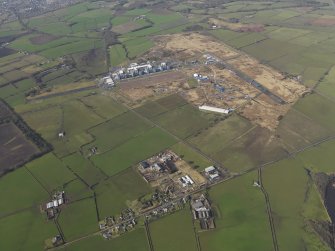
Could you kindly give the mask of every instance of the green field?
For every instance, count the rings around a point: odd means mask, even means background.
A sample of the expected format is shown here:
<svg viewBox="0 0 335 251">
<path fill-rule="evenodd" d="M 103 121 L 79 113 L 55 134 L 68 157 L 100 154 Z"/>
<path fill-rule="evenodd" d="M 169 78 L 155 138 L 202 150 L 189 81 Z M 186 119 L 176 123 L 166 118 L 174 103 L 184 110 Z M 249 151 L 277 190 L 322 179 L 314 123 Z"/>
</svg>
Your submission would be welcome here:
<svg viewBox="0 0 335 251">
<path fill-rule="evenodd" d="M 99 218 L 103 219 L 108 216 L 115 216 L 120 214 L 122 210 L 127 208 L 131 205 L 133 201 L 138 199 L 139 197 L 151 192 L 151 188 L 143 179 L 137 171 L 131 168 L 117 174 L 107 180 L 101 182 L 96 186 L 94 188 L 97 198 L 97 203 L 99 214 Z M 136 189 L 132 188 L 136 185 Z"/>
<path fill-rule="evenodd" d="M 213 118 L 212 114 L 206 114 L 201 112 L 197 109 L 190 105 L 185 105 L 175 109 L 154 117 L 153 120 L 161 126 L 169 131 L 175 135 L 183 139 L 190 137 L 190 136 L 198 133 L 202 130 L 210 127 Z"/>
<path fill-rule="evenodd" d="M 74 154 L 68 156 L 62 159 L 63 163 L 72 171 L 85 181 L 85 182 L 91 186 L 96 184 L 100 181 L 106 177 L 98 168 L 94 167 L 92 163 L 87 159 L 82 156 L 78 153 L 74 153 Z"/>
<path fill-rule="evenodd" d="M 54 154 L 50 153 L 26 165 L 28 169 L 32 174 L 50 193 L 55 190 L 60 189 L 66 183 L 75 178 L 75 177 L 69 169 L 64 166 L 64 165 Z"/>
<path fill-rule="evenodd" d="M 99 48 L 103 46 L 103 44 L 102 40 L 90 39 L 83 39 L 79 41 L 67 44 L 54 47 L 45 50 L 40 53 L 41 55 L 46 57 L 49 58 L 57 58 L 66 55 L 72 54 L 89 50 Z"/>
<path fill-rule="evenodd" d="M 47 192 L 29 172 L 25 168 L 21 168 L 15 172 L 9 174 L 2 178 L 1 177 L 0 190 L 1 197 L 8 203 L 1 203 L 0 207 L 1 217 L 8 214 L 27 208 L 33 207 L 37 208 L 39 204 L 45 200 L 49 197 Z M 15 193 L 15 200 L 11 199 L 12 197 L 12 193 Z"/>
<path fill-rule="evenodd" d="M 98 167 L 108 175 L 111 176 L 161 151 L 176 143 L 175 139 L 168 135 L 158 128 L 155 127 L 133 138 L 122 144 L 116 148 L 103 154 L 94 156 L 92 160 L 95 164 Z"/>
<path fill-rule="evenodd" d="M 66 240 L 70 240 L 98 231 L 98 222 L 96 208 L 94 200 L 91 198 L 69 203 L 59 215 L 58 220 L 64 234 Z"/>
<path fill-rule="evenodd" d="M 53 147 L 51 151 L 0 177 L 0 251 L 37 251 L 46 249 L 46 242 L 60 233 L 67 244 L 55 249 L 73 251 L 111 250 L 124 251 L 275 251 L 270 223 L 272 217 L 279 251 L 330 251 L 327 235 L 331 236 L 328 226 L 331 220 L 324 205 L 320 175 L 334 175 L 335 129 L 335 13 L 328 1 L 302 1 L 298 0 L 258 1 L 84 1 L 61 8 L 55 5 L 29 12 L 30 1 L 17 8 L 19 14 L 1 8 L 0 27 L 0 62 L 0 98 L 7 102 L 31 128 Z M 123 81 L 116 81 L 117 88 L 106 88 L 98 83 L 108 74 L 131 63 L 159 62 L 166 61 L 178 66 L 172 71 L 192 72 L 202 70 L 212 78 L 212 66 L 182 64 L 194 59 L 203 60 L 201 51 L 171 51 L 173 43 L 161 48 L 161 41 L 169 41 L 169 34 L 187 34 L 194 32 L 226 44 L 248 55 L 283 74 L 288 79 L 296 79 L 309 90 L 296 102 L 282 107 L 287 113 L 278 119 L 279 126 L 271 130 L 245 119 L 242 106 L 226 116 L 198 111 L 199 103 L 214 105 L 218 96 L 206 91 L 201 82 L 185 78 L 198 96 L 207 98 L 190 103 L 183 98 L 189 94 L 182 80 L 178 93 L 161 92 L 161 83 L 152 83 L 155 94 L 136 103 L 120 90 Z M 137 167 L 138 163 L 170 148 L 194 169 L 200 172 L 212 164 L 221 167 L 227 180 L 209 186 L 201 191 L 210 201 L 214 215 L 215 228 L 208 231 L 200 229 L 198 220 L 194 220 L 188 202 L 182 210 L 160 217 L 154 216 L 145 228 L 145 217 L 141 210 L 143 200 L 152 198 L 156 202 L 157 189 L 143 179 Z M 132 208 L 138 216 L 136 228 L 119 236 L 114 234 L 110 240 L 106 240 L 100 235 L 98 222 L 109 216 L 119 217 L 122 209 Z M 65 201 L 55 219 L 48 220 L 41 206 L 50 201 L 55 191 L 65 191 Z M 161 189 L 170 194 L 180 186 L 178 182 L 165 187 L 174 174 L 168 174 Z M 180 191 L 173 196 L 173 203 L 198 191 L 190 188 L 191 193 Z M 226 55 L 213 46 L 208 52 L 220 57 Z M 214 30 L 210 18 L 225 21 Z M 227 86 L 222 105 L 227 97 L 234 99 Z M 92 89 L 83 90 L 77 89 L 86 84 L 92 84 Z M 263 187 L 254 186 L 254 181 L 259 181 L 260 175 Z M 0 146 L 0 152 L 10 145 L 9 141 Z M 228 79 L 223 79 L 223 85 L 230 85 Z M 9 119 L 0 117 L 0 125 Z M 243 89 L 238 89 L 242 98 L 245 94 Z M 59 132 L 65 132 L 65 137 L 59 137 Z"/>
<path fill-rule="evenodd" d="M 206 251 L 214 251 L 218 250 L 223 251 L 228 250 L 244 251 L 253 250 L 272 250 L 273 248 L 271 233 L 266 210 L 264 196 L 260 189 L 252 186 L 254 180 L 257 180 L 257 173 L 253 172 L 220 185 L 210 190 L 209 195 L 214 202 L 216 230 L 199 233 L 202 249 Z"/>
<path fill-rule="evenodd" d="M 1 243 L 0 245 L 1 249 L 6 250 L 16 251 L 23 250 L 30 251 L 43 250 L 45 240 L 59 234 L 57 230 L 56 225 L 52 222 L 47 222 L 42 216 L 38 210 L 26 210 L 12 215 L 5 218 L 1 218 L 0 221 L 1 226 L 0 231 L 1 236 L 6 236 L 6 238 L 1 238 Z"/>
<path fill-rule="evenodd" d="M 246 133 L 253 128 L 253 125 L 247 120 L 237 115 L 234 115 L 218 123 L 214 126 L 202 132 L 196 136 L 189 139 L 190 143 L 196 146 L 204 152 L 208 154 L 214 154 L 218 152 L 226 146 L 232 141 L 239 137 L 243 134 Z"/>
<path fill-rule="evenodd" d="M 329 97 L 334 99 L 335 97 L 334 87 L 335 89 L 333 82 L 334 84 L 335 76 L 335 67 L 332 67 L 325 77 L 320 83 L 317 87 L 316 90 L 320 92 L 322 94 Z"/>
<path fill-rule="evenodd" d="M 316 142 L 326 137 L 330 134 L 330 131 L 316 122 L 316 121 L 302 113 L 292 108 L 286 115 L 282 121 L 277 129 L 277 132 L 283 142 L 290 150 L 297 150 L 305 146 Z"/>
<path fill-rule="evenodd" d="M 306 224 L 308 220 L 327 220 L 325 210 L 320 200 L 320 196 L 313 191 L 313 185 L 308 185 L 309 178 L 303 165 L 299 160 L 291 159 L 277 163 L 265 170 L 263 179 L 266 190 L 268 191 L 276 224 L 275 225 L 280 249 L 287 250 L 305 250 L 306 246 L 314 250 L 328 250 L 321 241 L 316 238 L 315 232 L 310 230 Z"/>
<path fill-rule="evenodd" d="M 102 48 L 97 48 L 94 44 L 94 48 L 91 48 L 86 51 L 79 52 L 71 55 L 71 57 L 75 63 L 76 64 L 76 68 L 81 72 L 85 72 L 88 74 L 95 76 L 108 72 L 107 66 L 106 55 L 105 50 Z"/>
<path fill-rule="evenodd" d="M 335 148 L 335 142 L 333 141 L 328 141 L 330 142 L 323 143 L 314 147 L 310 148 L 303 152 L 298 155 L 298 158 L 303 162 L 305 167 L 313 171 L 314 172 L 322 172 L 329 173 L 329 174 L 333 173 L 334 169 L 333 165 L 335 157 L 333 153 Z"/>
<path fill-rule="evenodd" d="M 177 154 L 184 160 L 190 164 L 195 168 L 199 168 L 199 170 L 202 170 L 211 165 L 213 164 L 207 159 L 201 155 L 193 149 L 187 145 L 183 143 L 179 142 L 171 147 L 171 150 L 175 152 Z"/>
<path fill-rule="evenodd" d="M 335 116 L 335 110 L 334 101 L 328 99 L 316 94 L 313 94 L 299 100 L 295 106 L 295 110 L 296 109 L 304 114 L 309 118 L 318 123 L 324 127 L 332 131 L 334 131 Z"/>
<path fill-rule="evenodd" d="M 114 45 L 109 48 L 109 53 L 110 61 L 112 66 L 117 66 L 127 61 L 127 57 L 126 52 L 123 47 L 122 45 L 116 44 L 118 45 Z"/>
<path fill-rule="evenodd" d="M 131 39 L 124 42 L 123 43 L 128 53 L 128 55 L 127 53 L 128 58 L 133 59 L 136 57 L 141 55 L 146 52 L 152 47 L 153 47 L 154 43 L 150 40 L 146 38 L 134 38 L 136 39 Z"/>
<path fill-rule="evenodd" d="M 107 151 L 117 147 L 121 145 L 127 141 L 140 134 L 152 127 L 152 126 L 138 116 L 131 112 L 126 112 L 108 121 L 90 129 L 89 133 L 94 136 L 95 140 L 84 148 L 88 149 L 94 146 L 98 148 L 99 153 L 103 153 Z"/>
<path fill-rule="evenodd" d="M 83 97 L 80 100 L 85 103 L 85 105 L 89 106 L 96 113 L 100 116 L 104 118 L 109 119 L 121 114 L 122 113 L 126 111 L 126 109 L 121 105 L 111 98 L 107 96 L 96 94 Z"/>
<path fill-rule="evenodd" d="M 152 239 L 154 250 L 161 251 L 168 251 L 173 250 L 177 251 L 192 250 L 197 250 L 197 245 L 195 235 L 193 230 L 192 217 L 191 212 L 186 208 L 182 210 L 171 215 L 165 217 L 159 220 L 153 222 L 149 224 L 150 234 Z"/>
<path fill-rule="evenodd" d="M 96 236 L 85 239 L 79 242 L 74 243 L 61 249 L 65 251 L 90 251 L 99 247 L 99 251 L 108 251 L 112 250 L 125 251 L 131 250 L 144 251 L 148 251 L 148 245 L 146 240 L 145 233 L 144 229 L 141 228 L 130 232 L 122 236 L 109 241 L 103 240 L 101 236 Z"/>
</svg>

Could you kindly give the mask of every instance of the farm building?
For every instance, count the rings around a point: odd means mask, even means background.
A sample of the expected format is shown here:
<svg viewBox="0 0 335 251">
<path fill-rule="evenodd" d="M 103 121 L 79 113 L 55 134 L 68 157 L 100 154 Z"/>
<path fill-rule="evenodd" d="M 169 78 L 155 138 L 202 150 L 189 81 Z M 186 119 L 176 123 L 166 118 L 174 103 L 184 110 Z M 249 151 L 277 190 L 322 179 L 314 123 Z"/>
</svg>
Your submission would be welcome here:
<svg viewBox="0 0 335 251">
<path fill-rule="evenodd" d="M 46 209 L 56 208 L 65 203 L 65 193 L 64 191 L 56 193 L 53 197 L 53 200 L 47 203 L 46 204 Z"/>
<path fill-rule="evenodd" d="M 205 196 L 201 195 L 199 198 L 195 199 L 192 200 L 191 204 L 193 216 L 195 220 L 199 220 L 200 226 L 203 229 L 211 229 L 215 228 L 214 220 L 212 210 L 209 202 Z"/>
<path fill-rule="evenodd" d="M 219 170 L 215 167 L 214 166 L 210 166 L 206 168 L 205 167 L 204 173 L 207 178 L 211 181 L 215 181 L 219 179 L 221 177 L 220 174 Z"/>
</svg>

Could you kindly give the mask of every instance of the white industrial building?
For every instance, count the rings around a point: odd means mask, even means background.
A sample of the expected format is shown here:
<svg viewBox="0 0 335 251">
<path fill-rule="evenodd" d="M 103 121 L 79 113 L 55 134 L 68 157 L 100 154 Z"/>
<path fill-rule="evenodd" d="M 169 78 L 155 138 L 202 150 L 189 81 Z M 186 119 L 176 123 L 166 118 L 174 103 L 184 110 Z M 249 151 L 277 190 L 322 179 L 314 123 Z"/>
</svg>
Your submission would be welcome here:
<svg viewBox="0 0 335 251">
<path fill-rule="evenodd" d="M 193 185 L 194 183 L 194 181 L 190 178 L 191 177 L 187 175 L 182 177 L 181 176 L 180 180 L 184 188 L 185 187 L 189 185 Z"/>
<path fill-rule="evenodd" d="M 214 107 L 203 105 L 204 106 L 199 106 L 199 109 L 203 111 L 208 111 L 220 113 L 224 114 L 228 114 L 234 110 L 232 109 L 225 109 Z"/>
</svg>

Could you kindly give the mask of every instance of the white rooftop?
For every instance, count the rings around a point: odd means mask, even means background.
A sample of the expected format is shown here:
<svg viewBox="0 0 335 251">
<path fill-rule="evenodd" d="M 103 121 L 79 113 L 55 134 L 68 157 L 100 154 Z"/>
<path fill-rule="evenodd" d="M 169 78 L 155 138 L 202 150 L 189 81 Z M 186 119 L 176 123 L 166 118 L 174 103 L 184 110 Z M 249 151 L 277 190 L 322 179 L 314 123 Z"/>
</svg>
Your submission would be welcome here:
<svg viewBox="0 0 335 251">
<path fill-rule="evenodd" d="M 219 113 L 228 114 L 232 111 L 229 109 L 225 109 L 214 107 L 203 105 L 205 106 L 199 106 L 199 109 L 202 110 L 215 112 Z"/>
<path fill-rule="evenodd" d="M 205 168 L 205 172 L 210 172 L 215 170 L 217 169 L 213 166 L 208 166 L 210 167 Z"/>
</svg>

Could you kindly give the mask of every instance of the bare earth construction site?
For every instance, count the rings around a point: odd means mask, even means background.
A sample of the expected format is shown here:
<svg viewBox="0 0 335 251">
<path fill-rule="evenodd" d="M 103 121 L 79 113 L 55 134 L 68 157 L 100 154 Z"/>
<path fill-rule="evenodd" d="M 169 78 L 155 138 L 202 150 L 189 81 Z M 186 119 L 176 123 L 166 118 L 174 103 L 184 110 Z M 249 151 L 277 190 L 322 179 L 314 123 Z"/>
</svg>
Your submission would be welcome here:
<svg viewBox="0 0 335 251">
<path fill-rule="evenodd" d="M 155 37 L 156 46 L 148 54 L 145 58 L 149 58 L 164 54 L 175 56 L 164 58 L 165 61 L 189 61 L 189 63 L 181 66 L 171 72 L 154 76 L 131 80 L 133 85 L 124 81 L 120 85 L 121 90 L 128 94 L 135 101 L 150 98 L 158 94 L 179 93 L 195 106 L 207 105 L 227 109 L 235 110 L 244 117 L 261 126 L 272 130 L 276 128 L 280 120 L 298 99 L 308 92 L 308 89 L 295 79 L 286 76 L 248 56 L 229 47 L 198 33 L 169 35 Z M 188 80 L 194 78 L 194 73 L 209 77 L 205 80 L 200 79 L 191 87 Z M 266 91 L 270 92 L 284 101 L 280 103 L 272 99 Z M 259 89 L 253 85 L 252 81 L 256 81 L 261 85 Z M 217 90 L 220 85 L 225 91 Z M 237 75 L 247 75 L 242 77 Z"/>
</svg>

